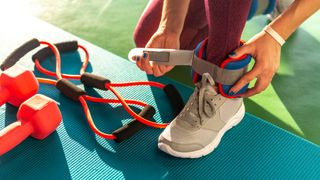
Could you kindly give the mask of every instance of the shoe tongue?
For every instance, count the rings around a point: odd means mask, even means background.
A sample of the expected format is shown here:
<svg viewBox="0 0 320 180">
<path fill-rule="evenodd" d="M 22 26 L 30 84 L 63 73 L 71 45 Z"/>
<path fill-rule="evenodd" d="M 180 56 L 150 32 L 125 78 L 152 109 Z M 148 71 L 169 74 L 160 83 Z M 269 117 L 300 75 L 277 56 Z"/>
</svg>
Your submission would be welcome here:
<svg viewBox="0 0 320 180">
<path fill-rule="evenodd" d="M 210 106 L 210 101 L 208 105 L 207 103 L 211 96 L 212 97 L 218 94 L 216 90 L 215 84 L 212 78 L 208 73 L 204 73 L 202 77 L 202 80 L 196 84 L 195 92 L 193 94 L 190 98 L 184 109 L 181 113 L 183 113 L 181 117 L 180 117 L 182 121 L 177 120 L 177 123 L 187 128 L 193 128 L 195 123 L 201 123 L 201 114 L 206 114 L 204 115 L 210 116 L 212 110 L 215 110 Z"/>
<path fill-rule="evenodd" d="M 204 73 L 202 78 L 204 78 L 201 81 L 201 85 L 200 89 L 205 88 L 205 91 L 209 91 L 211 93 L 209 94 L 216 95 L 218 94 L 215 88 L 216 88 L 215 85 L 214 81 L 211 76 L 207 73 Z"/>
</svg>

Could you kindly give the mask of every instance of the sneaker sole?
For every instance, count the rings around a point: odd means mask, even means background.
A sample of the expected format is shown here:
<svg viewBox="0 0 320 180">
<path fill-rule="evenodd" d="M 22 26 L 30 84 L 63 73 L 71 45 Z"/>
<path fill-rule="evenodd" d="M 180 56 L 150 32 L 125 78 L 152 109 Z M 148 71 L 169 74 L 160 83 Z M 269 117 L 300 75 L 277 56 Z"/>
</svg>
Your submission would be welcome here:
<svg viewBox="0 0 320 180">
<path fill-rule="evenodd" d="M 245 109 L 244 104 L 242 104 L 237 113 L 232 118 L 218 133 L 215 139 L 208 145 L 202 149 L 196 151 L 190 152 L 179 152 L 174 150 L 169 146 L 166 144 L 162 143 L 158 143 L 158 148 L 163 151 L 175 157 L 184 158 L 199 158 L 203 156 L 205 156 L 214 151 L 215 148 L 219 145 L 222 138 L 225 133 L 230 129 L 235 126 L 239 124 L 243 118 L 245 114 Z"/>
</svg>

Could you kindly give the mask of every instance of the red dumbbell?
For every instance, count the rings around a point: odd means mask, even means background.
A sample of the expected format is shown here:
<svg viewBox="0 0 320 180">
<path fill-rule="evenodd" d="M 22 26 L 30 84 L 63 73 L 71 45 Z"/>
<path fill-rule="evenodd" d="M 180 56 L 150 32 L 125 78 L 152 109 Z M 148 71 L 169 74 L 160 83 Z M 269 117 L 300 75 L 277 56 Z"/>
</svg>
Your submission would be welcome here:
<svg viewBox="0 0 320 180">
<path fill-rule="evenodd" d="M 11 124 L 2 130 L 0 132 L 0 156 L 7 152 L 16 146 L 24 140 L 29 136 L 41 140 L 45 138 L 55 131 L 59 125 L 62 119 L 61 113 L 55 101 L 43 95 L 37 94 L 21 104 L 17 114 L 17 121 Z"/>
<path fill-rule="evenodd" d="M 39 88 L 39 84 L 36 78 L 32 72 L 18 65 L 15 65 L 7 69 L 0 74 L 0 106 L 7 102 L 15 106 L 20 106 L 20 104 L 31 97 L 36 94 Z"/>
</svg>

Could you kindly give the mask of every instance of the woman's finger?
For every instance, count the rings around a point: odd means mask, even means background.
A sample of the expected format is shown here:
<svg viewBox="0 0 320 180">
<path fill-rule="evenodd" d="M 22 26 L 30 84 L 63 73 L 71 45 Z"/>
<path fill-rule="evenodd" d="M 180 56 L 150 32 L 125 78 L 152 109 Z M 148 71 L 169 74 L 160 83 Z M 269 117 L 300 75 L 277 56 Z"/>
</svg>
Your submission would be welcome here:
<svg viewBox="0 0 320 180">
<path fill-rule="evenodd" d="M 269 77 L 259 77 L 256 82 L 254 87 L 247 90 L 246 93 L 244 93 L 243 97 L 249 97 L 260 93 L 266 89 L 270 83 L 272 79 L 272 76 L 271 78 Z"/>
<path fill-rule="evenodd" d="M 229 57 L 236 59 L 241 57 L 242 56 L 246 54 L 251 54 L 251 56 L 254 51 L 254 47 L 247 44 L 245 44 L 243 45 L 231 53 L 230 53 Z"/>
<path fill-rule="evenodd" d="M 173 69 L 174 67 L 175 66 L 167 65 L 159 65 L 159 68 L 162 73 L 163 74 L 164 74 Z"/>
<path fill-rule="evenodd" d="M 163 72 L 163 74 L 167 72 L 167 68 L 166 65 L 159 65 L 159 69 L 162 74 Z"/>
<path fill-rule="evenodd" d="M 260 72 L 259 69 L 260 68 L 253 68 L 252 70 L 248 72 L 238 80 L 234 86 L 230 89 L 229 94 L 233 95 L 234 94 L 235 94 L 240 90 L 247 84 L 258 76 Z"/>
<path fill-rule="evenodd" d="M 135 56 L 132 58 L 136 63 L 137 67 L 141 69 L 139 70 L 144 70 L 142 69 L 141 60 L 140 56 Z"/>
<path fill-rule="evenodd" d="M 153 72 L 153 75 L 156 77 L 162 76 L 163 74 L 161 71 L 159 66 L 160 66 L 162 65 L 158 65 L 154 63 L 152 65 L 153 70 L 152 68 Z"/>
<path fill-rule="evenodd" d="M 145 52 L 141 58 L 140 56 L 141 60 L 140 60 L 141 62 L 141 66 L 144 71 L 146 71 L 147 74 L 153 74 L 152 66 L 149 60 L 149 57 Z"/>
</svg>

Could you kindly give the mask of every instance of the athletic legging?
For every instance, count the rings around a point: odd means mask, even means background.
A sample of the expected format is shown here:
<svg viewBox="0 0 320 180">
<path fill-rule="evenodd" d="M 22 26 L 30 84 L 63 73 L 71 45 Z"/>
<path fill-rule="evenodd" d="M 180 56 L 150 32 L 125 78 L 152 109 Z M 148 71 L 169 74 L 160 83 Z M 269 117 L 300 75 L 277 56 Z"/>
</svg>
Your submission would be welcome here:
<svg viewBox="0 0 320 180">
<path fill-rule="evenodd" d="M 181 36 L 180 37 L 180 49 L 186 49 L 191 50 L 195 48 L 198 43 L 208 37 L 207 53 L 206 51 L 208 61 L 218 65 L 226 58 L 228 54 L 240 46 L 240 38 L 246 22 L 250 8 L 251 0 L 191 0 Z M 163 0 L 151 0 L 144 11 L 137 24 L 134 34 L 134 39 L 137 47 L 145 47 L 145 46 L 151 37 L 157 30 L 160 22 L 163 3 Z"/>
</svg>

